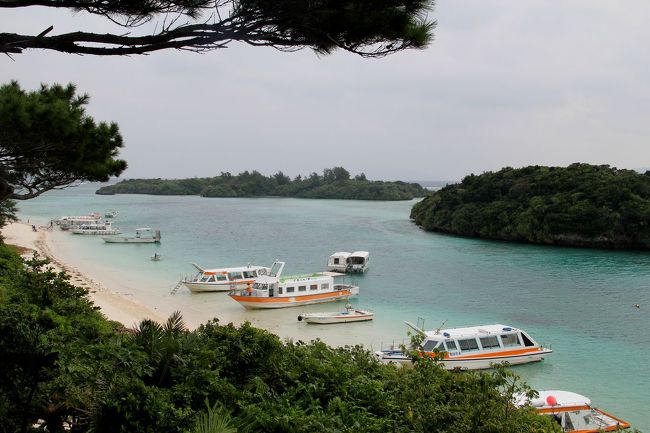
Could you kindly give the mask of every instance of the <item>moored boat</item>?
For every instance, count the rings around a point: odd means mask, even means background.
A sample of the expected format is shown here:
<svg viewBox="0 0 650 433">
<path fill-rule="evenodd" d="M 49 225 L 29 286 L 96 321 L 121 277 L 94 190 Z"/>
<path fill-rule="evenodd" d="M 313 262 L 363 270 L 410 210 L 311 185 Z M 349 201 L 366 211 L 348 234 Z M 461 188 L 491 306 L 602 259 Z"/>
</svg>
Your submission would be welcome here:
<svg viewBox="0 0 650 433">
<path fill-rule="evenodd" d="M 347 259 L 347 263 L 346 272 L 355 273 L 363 273 L 368 270 L 370 257 L 369 256 L 369 252 L 365 251 L 356 251 L 351 253 Z"/>
<path fill-rule="evenodd" d="M 408 325 L 422 335 L 423 339 L 421 346 L 416 350 L 423 356 L 436 357 L 445 370 L 462 369 L 472 370 L 492 368 L 495 364 L 506 364 L 515 365 L 541 361 L 552 352 L 551 348 L 546 348 L 539 344 L 528 334 L 522 330 L 508 326 L 498 324 L 459 328 L 437 329 L 433 331 L 425 331 L 407 322 Z M 381 350 L 374 353 L 381 361 L 385 355 Z"/>
<path fill-rule="evenodd" d="M 223 292 L 235 289 L 244 289 L 254 282 L 260 277 L 270 273 L 280 275 L 284 264 L 283 262 L 275 262 L 271 268 L 255 265 L 251 265 L 236 267 L 204 269 L 195 263 L 191 264 L 199 271 L 194 277 L 187 277 L 182 279 L 180 283 L 184 284 L 192 293 L 205 292 Z"/>
<path fill-rule="evenodd" d="M 160 230 L 155 230 L 153 233 L 151 228 L 137 228 L 134 236 L 129 237 L 119 236 L 105 236 L 101 238 L 108 243 L 160 243 L 161 237 Z"/>
<path fill-rule="evenodd" d="M 589 398 L 573 392 L 558 390 L 539 391 L 539 397 L 529 400 L 523 396 L 517 403 L 519 406 L 530 405 L 540 414 L 551 416 L 558 422 L 564 432 L 573 433 L 596 433 L 622 430 L 630 427 L 629 423 L 613 415 L 592 406 Z"/>
<path fill-rule="evenodd" d="M 94 223 L 85 224 L 69 230 L 72 234 L 90 235 L 113 235 L 120 234 L 119 229 L 113 227 L 111 222 L 104 222 L 98 221 Z"/>
<path fill-rule="evenodd" d="M 342 300 L 346 300 L 360 292 L 358 286 L 343 284 L 335 284 L 332 274 L 325 272 L 302 275 L 282 277 L 272 274 L 261 277 L 254 283 L 248 285 L 245 289 L 234 290 L 228 295 L 247 309 L 266 309 L 283 308 Z"/>
<path fill-rule="evenodd" d="M 105 211 L 104 218 L 113 218 L 117 217 L 118 213 L 117 211 L 112 209 L 109 209 Z"/>
<path fill-rule="evenodd" d="M 63 216 L 57 219 L 52 222 L 59 226 L 61 230 L 67 230 L 72 229 L 91 224 L 97 223 L 101 218 L 101 214 L 94 212 L 87 215 L 75 216 Z"/>
<path fill-rule="evenodd" d="M 326 268 L 327 271 L 340 272 L 345 273 L 348 265 L 347 261 L 351 253 L 349 252 L 336 252 L 329 257 Z"/>
<path fill-rule="evenodd" d="M 306 323 L 319 324 L 326 324 L 345 323 L 365 321 L 373 320 L 374 316 L 373 312 L 366 310 L 356 309 L 349 304 L 346 307 L 345 311 L 333 312 L 303 313 L 298 316 L 298 321 L 305 321 Z"/>
</svg>

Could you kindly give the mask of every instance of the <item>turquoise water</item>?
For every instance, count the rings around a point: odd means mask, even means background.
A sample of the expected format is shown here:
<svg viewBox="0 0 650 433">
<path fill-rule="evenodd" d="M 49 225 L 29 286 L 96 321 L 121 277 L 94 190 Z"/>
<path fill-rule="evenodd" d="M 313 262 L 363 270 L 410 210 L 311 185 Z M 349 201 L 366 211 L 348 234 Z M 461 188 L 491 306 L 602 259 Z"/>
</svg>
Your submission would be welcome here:
<svg viewBox="0 0 650 433">
<path fill-rule="evenodd" d="M 129 294 L 144 302 L 160 302 L 162 312 L 179 307 L 187 319 L 208 320 L 212 311 L 237 314 L 262 327 L 266 318 L 277 325 L 268 329 L 293 334 L 306 341 L 317 337 L 340 344 L 363 344 L 374 349 L 405 338 L 404 320 L 424 319 L 426 328 L 437 328 L 445 319 L 447 327 L 500 323 L 525 329 L 537 340 L 551 345 L 555 353 L 541 363 L 513 368 L 537 389 L 564 389 L 587 395 L 600 407 L 633 423 L 634 427 L 650 432 L 650 253 L 605 251 L 546 247 L 467 239 L 423 232 L 407 219 L 413 202 L 372 202 L 267 198 L 245 199 L 205 199 L 197 197 L 161 197 L 136 195 L 94 196 L 95 184 L 78 187 L 54 192 L 20 204 L 20 217 L 42 224 L 58 216 L 116 209 L 120 213 L 115 222 L 126 234 L 138 227 L 160 228 L 163 238 L 161 245 L 109 245 L 94 237 L 57 234 L 79 256 L 100 265 L 104 272 L 111 272 L 131 287 Z M 191 295 L 183 288 L 175 296 L 168 293 L 182 274 L 192 272 L 191 261 L 209 267 L 242 265 L 249 262 L 266 266 L 278 258 L 287 262 L 285 274 L 322 270 L 331 252 L 365 250 L 372 254 L 369 273 L 347 279 L 359 285 L 361 293 L 354 305 L 375 310 L 375 322 L 328 327 L 309 327 L 295 322 L 296 309 L 250 313 L 220 294 Z M 150 262 L 149 257 L 154 251 L 164 255 L 161 262 Z M 328 311 L 333 307 L 313 306 L 312 311 Z"/>
</svg>

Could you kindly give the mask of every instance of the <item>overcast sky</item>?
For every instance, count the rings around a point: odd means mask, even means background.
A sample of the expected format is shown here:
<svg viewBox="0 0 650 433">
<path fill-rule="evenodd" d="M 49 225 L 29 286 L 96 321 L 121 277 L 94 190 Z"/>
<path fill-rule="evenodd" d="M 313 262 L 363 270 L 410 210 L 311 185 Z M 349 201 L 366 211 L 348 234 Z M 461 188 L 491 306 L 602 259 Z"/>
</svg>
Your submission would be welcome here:
<svg viewBox="0 0 650 433">
<path fill-rule="evenodd" d="M 650 51 L 649 0 L 439 0 L 431 16 L 438 21 L 434 42 L 427 50 L 402 52 L 383 59 L 364 59 L 341 51 L 321 58 L 307 49 L 293 54 L 239 45 L 206 54 L 170 51 L 145 56 L 102 58 L 36 51 L 0 58 L 0 83 L 16 78 L 24 88 L 35 89 L 41 83 L 74 83 L 92 98 L 87 110 L 98 120 L 118 122 L 126 143 L 120 155 L 130 164 L 123 178 L 148 177 L 181 178 L 253 170 L 268 174 L 281 170 L 292 177 L 341 164 L 354 174 L 365 172 L 369 179 L 456 180 L 468 174 L 534 164 L 565 165 L 579 161 L 627 168 L 650 167 Z M 0 10 L 0 32 L 38 33 L 52 24 L 57 32 L 80 30 L 107 31 L 109 25 L 86 15 L 33 8 L 20 11 Z"/>
</svg>

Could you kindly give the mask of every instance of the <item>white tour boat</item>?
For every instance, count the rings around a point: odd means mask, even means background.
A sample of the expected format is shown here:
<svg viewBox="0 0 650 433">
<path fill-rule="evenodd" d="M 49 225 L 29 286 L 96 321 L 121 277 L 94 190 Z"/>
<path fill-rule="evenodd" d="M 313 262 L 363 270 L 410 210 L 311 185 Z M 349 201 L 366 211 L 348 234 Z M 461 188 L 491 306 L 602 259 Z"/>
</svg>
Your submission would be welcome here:
<svg viewBox="0 0 650 433">
<path fill-rule="evenodd" d="M 251 265 L 236 267 L 223 268 L 203 269 L 195 263 L 191 264 L 199 271 L 194 277 L 181 279 L 181 283 L 187 287 L 193 293 L 201 292 L 228 291 L 235 289 L 244 289 L 249 285 L 255 282 L 259 277 L 272 272 L 281 273 L 284 262 L 275 262 L 271 268 L 255 265 Z"/>
<path fill-rule="evenodd" d="M 358 294 L 359 290 L 358 286 L 343 284 L 334 284 L 333 274 L 325 272 L 304 275 L 281 277 L 279 273 L 271 271 L 269 275 L 260 277 L 255 283 L 247 285 L 245 289 L 235 290 L 229 293 L 230 297 L 247 309 L 267 309 L 282 308 L 344 300 Z M 275 262 L 280 263 L 284 266 L 284 262 Z"/>
<path fill-rule="evenodd" d="M 113 227 L 111 222 L 103 222 L 99 221 L 94 223 L 81 225 L 75 228 L 70 229 L 70 232 L 74 234 L 91 235 L 113 235 L 120 234 L 119 229 Z"/>
<path fill-rule="evenodd" d="M 327 324 L 344 323 L 366 321 L 373 320 L 374 316 L 373 312 L 366 310 L 355 309 L 352 305 L 348 304 L 346 307 L 345 311 L 339 312 L 327 312 L 307 313 L 303 313 L 298 316 L 298 321 L 305 321 L 306 323 L 319 324 Z"/>
<path fill-rule="evenodd" d="M 464 369 L 471 370 L 492 368 L 496 364 L 506 363 L 514 365 L 541 361 L 553 351 L 539 344 L 523 330 L 499 324 L 459 328 L 437 329 L 433 331 L 425 331 L 408 322 L 405 323 L 423 336 L 421 347 L 417 349 L 422 356 L 438 357 L 443 368 L 450 370 L 455 369 Z M 384 351 L 377 351 L 374 355 L 384 362 Z"/>
<path fill-rule="evenodd" d="M 338 272 L 344 273 L 347 269 L 348 263 L 347 261 L 351 253 L 349 252 L 336 252 L 329 257 L 326 268 L 327 271 Z"/>
<path fill-rule="evenodd" d="M 88 215 L 78 216 L 63 216 L 53 222 L 59 226 L 61 230 L 67 230 L 90 224 L 94 224 L 98 222 L 101 218 L 101 214 L 94 212 Z"/>
<path fill-rule="evenodd" d="M 357 251 L 352 253 L 348 252 L 336 252 L 329 257 L 326 268 L 327 271 L 347 273 L 363 273 L 368 269 L 370 257 L 368 251 Z"/>
<path fill-rule="evenodd" d="M 558 422 L 564 432 L 583 433 L 597 433 L 623 430 L 630 427 L 629 423 L 604 411 L 591 406 L 591 399 L 573 392 L 557 390 L 549 390 L 547 391 L 539 391 L 539 396 L 531 400 L 523 397 L 516 402 L 519 406 L 530 405 L 540 414 L 551 416 Z"/>
<path fill-rule="evenodd" d="M 101 238 L 108 243 L 160 243 L 161 237 L 160 230 L 156 230 L 154 231 L 150 228 L 137 228 L 134 236 L 129 237 L 117 236 L 107 236 Z"/>
</svg>

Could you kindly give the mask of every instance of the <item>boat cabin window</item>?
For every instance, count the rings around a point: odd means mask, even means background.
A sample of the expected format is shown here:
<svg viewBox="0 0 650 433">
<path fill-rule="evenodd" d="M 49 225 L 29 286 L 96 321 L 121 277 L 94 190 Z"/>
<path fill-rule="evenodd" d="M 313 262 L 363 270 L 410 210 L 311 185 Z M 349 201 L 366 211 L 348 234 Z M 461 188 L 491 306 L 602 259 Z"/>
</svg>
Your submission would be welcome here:
<svg viewBox="0 0 650 433">
<path fill-rule="evenodd" d="M 313 284 L 311 285 L 310 286 L 310 291 L 316 290 L 318 289 L 318 285 L 317 284 Z"/>
<path fill-rule="evenodd" d="M 566 412 L 565 415 L 564 423 L 563 427 L 565 431 L 573 431 L 575 430 L 574 425 L 570 416 L 571 414 L 570 412 Z"/>
<path fill-rule="evenodd" d="M 298 290 L 299 292 L 303 292 L 306 291 L 306 286 L 298 286 Z"/>
<path fill-rule="evenodd" d="M 341 259 L 337 258 L 334 258 L 333 260 L 333 264 L 337 265 L 340 264 L 339 260 Z"/>
<path fill-rule="evenodd" d="M 458 350 L 456 345 L 455 341 L 451 340 L 449 340 L 445 342 L 447 350 L 448 351 L 454 351 Z"/>
<path fill-rule="evenodd" d="M 232 273 L 228 273 L 228 278 L 230 281 L 242 279 L 242 275 L 241 272 L 230 272 Z"/>
<path fill-rule="evenodd" d="M 433 352 L 434 350 L 438 345 L 439 341 L 433 340 L 429 340 L 425 341 L 422 347 L 422 349 L 426 352 Z M 439 347 L 438 347 L 438 349 L 443 349 Z"/>
<path fill-rule="evenodd" d="M 521 334 L 524 344 L 525 347 L 529 347 L 536 346 L 526 334 L 522 332 Z"/>
<path fill-rule="evenodd" d="M 225 281 L 227 280 L 226 275 L 222 274 L 217 274 L 216 276 L 216 280 L 219 281 Z"/>
<path fill-rule="evenodd" d="M 295 287 L 286 287 L 286 293 L 294 293 L 295 289 Z"/>
<path fill-rule="evenodd" d="M 521 345 L 519 341 L 518 336 L 517 334 L 502 334 L 501 337 L 502 343 L 504 347 L 520 346 Z"/>
<path fill-rule="evenodd" d="M 279 272 L 280 272 L 282 265 L 281 263 L 277 262 L 275 262 L 272 267 L 269 273 L 269 275 L 273 277 L 277 277 Z"/>
<path fill-rule="evenodd" d="M 244 271 L 243 274 L 244 278 L 256 278 L 257 276 L 255 271 Z"/>
<path fill-rule="evenodd" d="M 322 284 L 321 285 L 321 289 L 324 290 L 328 290 L 329 288 L 329 283 L 324 283 Z"/>
<path fill-rule="evenodd" d="M 280 287 L 278 289 L 278 293 L 280 296 L 283 292 L 283 289 L 284 288 Z"/>
<path fill-rule="evenodd" d="M 460 346 L 461 351 L 468 351 L 479 350 L 478 342 L 475 338 L 471 338 L 471 339 L 458 340 L 459 348 Z"/>
<path fill-rule="evenodd" d="M 481 345 L 483 349 L 497 348 L 501 347 L 500 346 L 497 336 L 487 336 L 485 337 L 481 337 L 480 339 Z"/>
</svg>

